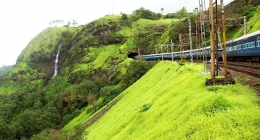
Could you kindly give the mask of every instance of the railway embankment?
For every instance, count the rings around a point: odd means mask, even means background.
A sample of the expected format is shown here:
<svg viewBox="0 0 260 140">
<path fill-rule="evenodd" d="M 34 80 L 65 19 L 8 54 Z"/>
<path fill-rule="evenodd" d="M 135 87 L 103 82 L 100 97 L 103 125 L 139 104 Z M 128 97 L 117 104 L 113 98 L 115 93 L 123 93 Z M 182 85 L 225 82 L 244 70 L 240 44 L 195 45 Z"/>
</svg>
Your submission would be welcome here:
<svg viewBox="0 0 260 140">
<path fill-rule="evenodd" d="M 235 77 L 236 85 L 221 85 L 205 86 L 205 79 L 210 77 L 210 75 L 204 75 L 199 73 L 203 70 L 203 66 L 199 64 L 180 63 L 167 61 L 161 61 L 145 75 L 121 94 L 121 100 L 116 103 L 113 107 L 94 123 L 86 128 L 82 134 L 82 138 L 95 139 L 186 139 L 259 139 L 260 135 L 260 100 L 255 91 L 248 86 L 243 86 Z"/>
</svg>

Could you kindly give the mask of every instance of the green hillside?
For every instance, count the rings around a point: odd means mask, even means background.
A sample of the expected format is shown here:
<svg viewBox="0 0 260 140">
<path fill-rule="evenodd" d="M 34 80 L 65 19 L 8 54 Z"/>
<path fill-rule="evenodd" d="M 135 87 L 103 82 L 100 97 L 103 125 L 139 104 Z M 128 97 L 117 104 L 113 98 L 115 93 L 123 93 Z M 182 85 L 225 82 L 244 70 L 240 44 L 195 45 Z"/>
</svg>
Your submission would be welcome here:
<svg viewBox="0 0 260 140">
<path fill-rule="evenodd" d="M 168 44 L 172 41 L 178 45 L 179 39 L 179 33 L 187 34 L 189 31 L 187 18 L 191 18 L 191 24 L 195 25 L 195 13 L 188 13 L 185 7 L 175 13 L 170 13 L 163 15 L 141 7 L 130 14 L 108 15 L 78 27 L 48 27 L 31 40 L 19 56 L 16 63 L 11 70 L 4 74 L 0 75 L 0 139 L 76 139 L 82 137 L 91 139 L 128 138 L 139 137 L 156 138 L 160 135 L 174 135 L 179 138 L 184 136 L 210 138 L 213 130 L 212 122 L 218 125 L 213 129 L 218 131 L 213 137 L 219 138 L 221 134 L 225 136 L 238 133 L 237 138 L 243 135 L 247 138 L 257 138 L 258 129 L 256 125 L 260 121 L 255 117 L 259 111 L 251 112 L 258 109 L 259 100 L 255 98 L 253 91 L 240 85 L 230 86 L 204 87 L 205 76 L 198 75 L 201 65 L 190 65 L 180 66 L 176 63 L 164 62 L 151 62 L 135 60 L 128 58 L 128 54 L 140 50 L 140 54 L 150 54 L 156 52 L 155 45 L 162 44 Z M 248 15 L 248 32 L 259 30 L 259 2 L 252 0 L 245 2 L 241 0 L 235 0 L 236 4 L 240 4 L 237 12 L 234 8 L 231 14 L 238 16 Z M 242 35 L 242 28 L 238 26 L 228 28 L 228 40 Z M 239 115 L 243 120 L 245 108 L 251 116 L 241 122 L 232 115 Z M 56 56 L 59 50 L 58 74 L 53 77 Z M 111 116 L 118 116 L 121 123 L 114 123 Z M 151 127 L 151 131 L 143 136 L 139 136 Z M 136 83 L 134 83 L 155 66 L 148 74 Z M 230 118 L 217 123 L 217 119 L 226 118 Z M 200 48 L 193 41 L 194 48 Z M 201 132 L 205 132 L 204 136 L 198 136 Z M 192 31 L 196 30 L 196 26 L 192 26 Z M 198 123 L 201 123 L 201 128 L 197 128 Z M 175 51 L 179 51 L 179 47 L 175 47 Z M 188 37 L 183 41 L 188 43 Z M 233 93 L 238 93 L 236 99 Z M 192 118 L 193 114 L 199 118 Z M 193 125 L 194 120 L 199 121 Z M 192 40 L 197 40 L 195 35 Z M 166 120 L 161 122 L 161 117 Z M 228 132 L 224 128 L 230 128 Z M 169 51 L 164 48 L 164 52 Z M 211 128 L 206 131 L 206 127 Z M 99 131 L 104 129 L 108 131 Z"/>
<path fill-rule="evenodd" d="M 82 138 L 96 140 L 100 139 L 104 140 L 117 139 L 115 140 L 124 139 L 260 139 L 260 105 L 260 101 L 254 91 L 248 87 L 237 84 L 233 85 L 205 87 L 205 78 L 209 78 L 209 75 L 202 75 L 198 73 L 203 70 L 203 65 L 191 64 L 181 65 L 175 62 L 164 61 L 159 63 L 145 75 L 129 88 L 122 93 L 116 98 L 122 98 L 119 102 L 110 109 L 104 116 L 91 126 L 84 131 Z"/>
</svg>

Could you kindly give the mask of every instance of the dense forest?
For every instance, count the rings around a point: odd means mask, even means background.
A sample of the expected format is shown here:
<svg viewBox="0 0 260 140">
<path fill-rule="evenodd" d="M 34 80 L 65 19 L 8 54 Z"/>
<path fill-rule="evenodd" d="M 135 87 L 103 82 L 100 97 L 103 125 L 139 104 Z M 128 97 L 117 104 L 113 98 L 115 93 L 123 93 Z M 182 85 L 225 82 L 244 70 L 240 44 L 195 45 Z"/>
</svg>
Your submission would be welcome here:
<svg viewBox="0 0 260 140">
<path fill-rule="evenodd" d="M 10 71 L 6 68 L 0 70 L 0 139 L 19 139 L 28 138 L 37 139 L 41 137 L 37 135 L 45 130 L 60 130 L 87 107 L 87 112 L 90 116 L 105 106 L 124 90 L 130 86 L 155 65 L 156 62 L 137 61 L 127 58 L 127 54 L 132 51 L 141 50 L 141 54 L 155 53 L 154 45 L 163 44 L 168 44 L 172 41 L 178 43 L 179 41 L 179 33 L 188 34 L 188 23 L 187 18 L 191 19 L 192 25 L 192 29 L 195 33 L 196 16 L 195 13 L 188 13 L 184 7 L 175 13 L 169 13 L 165 15 L 161 13 L 155 13 L 145 8 L 141 7 L 129 15 L 122 13 L 119 15 L 107 15 L 88 24 L 77 27 L 63 26 L 65 27 L 50 27 L 44 30 L 32 39 L 17 59 L 17 62 Z M 255 13 L 260 13 L 259 1 L 242 1 L 236 0 L 233 4 L 241 3 L 241 10 L 237 11 L 231 11 L 226 15 L 248 15 L 248 32 L 252 32 L 259 29 L 259 25 L 253 25 L 259 17 L 255 17 Z M 243 34 L 243 29 L 239 26 L 227 28 L 233 35 L 228 34 L 229 40 Z M 53 77 L 55 63 L 55 59 L 60 44 L 61 44 L 58 67 L 58 75 Z M 73 139 L 77 134 L 68 133 L 62 138 L 67 139 Z M 196 49 L 201 47 L 193 43 Z M 176 46 L 175 51 L 180 50 Z"/>
</svg>

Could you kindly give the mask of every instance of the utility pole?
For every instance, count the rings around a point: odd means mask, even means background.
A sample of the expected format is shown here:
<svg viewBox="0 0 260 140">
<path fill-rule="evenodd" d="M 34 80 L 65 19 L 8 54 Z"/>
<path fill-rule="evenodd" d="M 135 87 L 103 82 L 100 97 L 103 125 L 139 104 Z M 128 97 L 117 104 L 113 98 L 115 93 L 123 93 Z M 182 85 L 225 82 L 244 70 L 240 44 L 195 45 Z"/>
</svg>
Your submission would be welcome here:
<svg viewBox="0 0 260 140">
<path fill-rule="evenodd" d="M 190 48 L 190 55 L 191 63 L 193 63 L 193 59 L 192 50 L 192 39 L 191 26 L 191 20 L 190 19 L 188 20 L 189 24 L 189 34 Z"/>
<path fill-rule="evenodd" d="M 138 46 L 138 54 L 139 60 L 141 58 L 140 55 L 140 48 Z"/>
<path fill-rule="evenodd" d="M 179 44 L 180 50 L 180 54 L 181 62 L 183 58 L 182 57 L 182 34 L 179 34 Z"/>
<path fill-rule="evenodd" d="M 172 58 L 172 62 L 174 62 L 174 43 L 172 42 L 172 38 L 171 40 L 171 46 Z"/>
<path fill-rule="evenodd" d="M 201 33 L 200 32 L 201 38 L 201 46 L 202 44 L 201 48 L 205 48 L 203 50 L 203 55 L 204 71 L 206 74 L 207 70 L 207 55 L 206 48 L 205 33 L 205 15 L 204 13 L 205 9 L 204 11 L 205 5 L 205 0 L 199 0 L 199 4 L 200 16 L 200 25 L 201 29 L 200 27 Z"/>
<path fill-rule="evenodd" d="M 211 58 L 211 79 L 206 79 L 206 85 L 219 84 L 234 84 L 234 80 L 230 78 L 227 77 L 227 67 L 226 48 L 226 43 L 225 26 L 225 22 L 224 7 L 223 0 L 220 0 L 221 8 L 221 12 L 219 12 L 217 7 L 218 5 L 218 0 L 214 0 L 216 1 L 213 4 L 213 0 L 209 0 L 210 7 L 209 8 L 210 29 L 210 38 Z M 216 77 L 218 74 L 217 68 L 218 66 L 218 52 L 221 51 L 222 51 L 222 56 L 224 65 L 225 77 L 226 78 L 216 78 Z M 221 42 L 220 33 L 219 35 L 220 29 L 221 27 L 222 29 L 222 41 L 224 42 Z M 218 14 L 221 13 L 221 22 L 219 25 L 219 19 Z M 222 48 L 220 49 L 219 50 L 219 45 Z"/>
<path fill-rule="evenodd" d="M 199 20 L 199 15 L 198 8 L 195 8 L 196 16 L 196 47 L 199 48 L 200 46 L 200 35 Z M 199 56 L 201 61 L 201 55 L 199 53 L 201 52 L 198 52 L 197 57 L 197 61 L 200 59 L 198 58 Z"/>
<path fill-rule="evenodd" d="M 247 33 L 247 20 L 245 15 L 244 17 L 244 35 L 248 34 Z"/>
<path fill-rule="evenodd" d="M 161 45 L 161 49 L 162 61 L 163 59 L 163 54 L 162 47 L 162 43 Z"/>
</svg>

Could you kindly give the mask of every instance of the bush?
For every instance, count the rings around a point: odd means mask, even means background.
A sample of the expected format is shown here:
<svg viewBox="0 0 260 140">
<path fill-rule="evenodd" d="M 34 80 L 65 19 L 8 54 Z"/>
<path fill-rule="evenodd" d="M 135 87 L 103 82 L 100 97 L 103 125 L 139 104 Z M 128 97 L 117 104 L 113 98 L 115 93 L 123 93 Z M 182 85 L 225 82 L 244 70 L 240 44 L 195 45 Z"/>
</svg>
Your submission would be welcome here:
<svg viewBox="0 0 260 140">
<path fill-rule="evenodd" d="M 138 9 L 133 12 L 133 18 L 134 16 L 136 21 L 137 20 L 140 18 L 144 18 L 153 20 L 157 20 L 158 18 L 157 19 L 157 14 L 149 10 L 142 7 Z"/>
<path fill-rule="evenodd" d="M 102 106 L 108 103 L 112 100 L 120 93 L 118 88 L 115 86 L 107 86 L 103 87 L 100 91 L 101 97 L 105 98 L 104 99 L 102 105 Z"/>
</svg>

